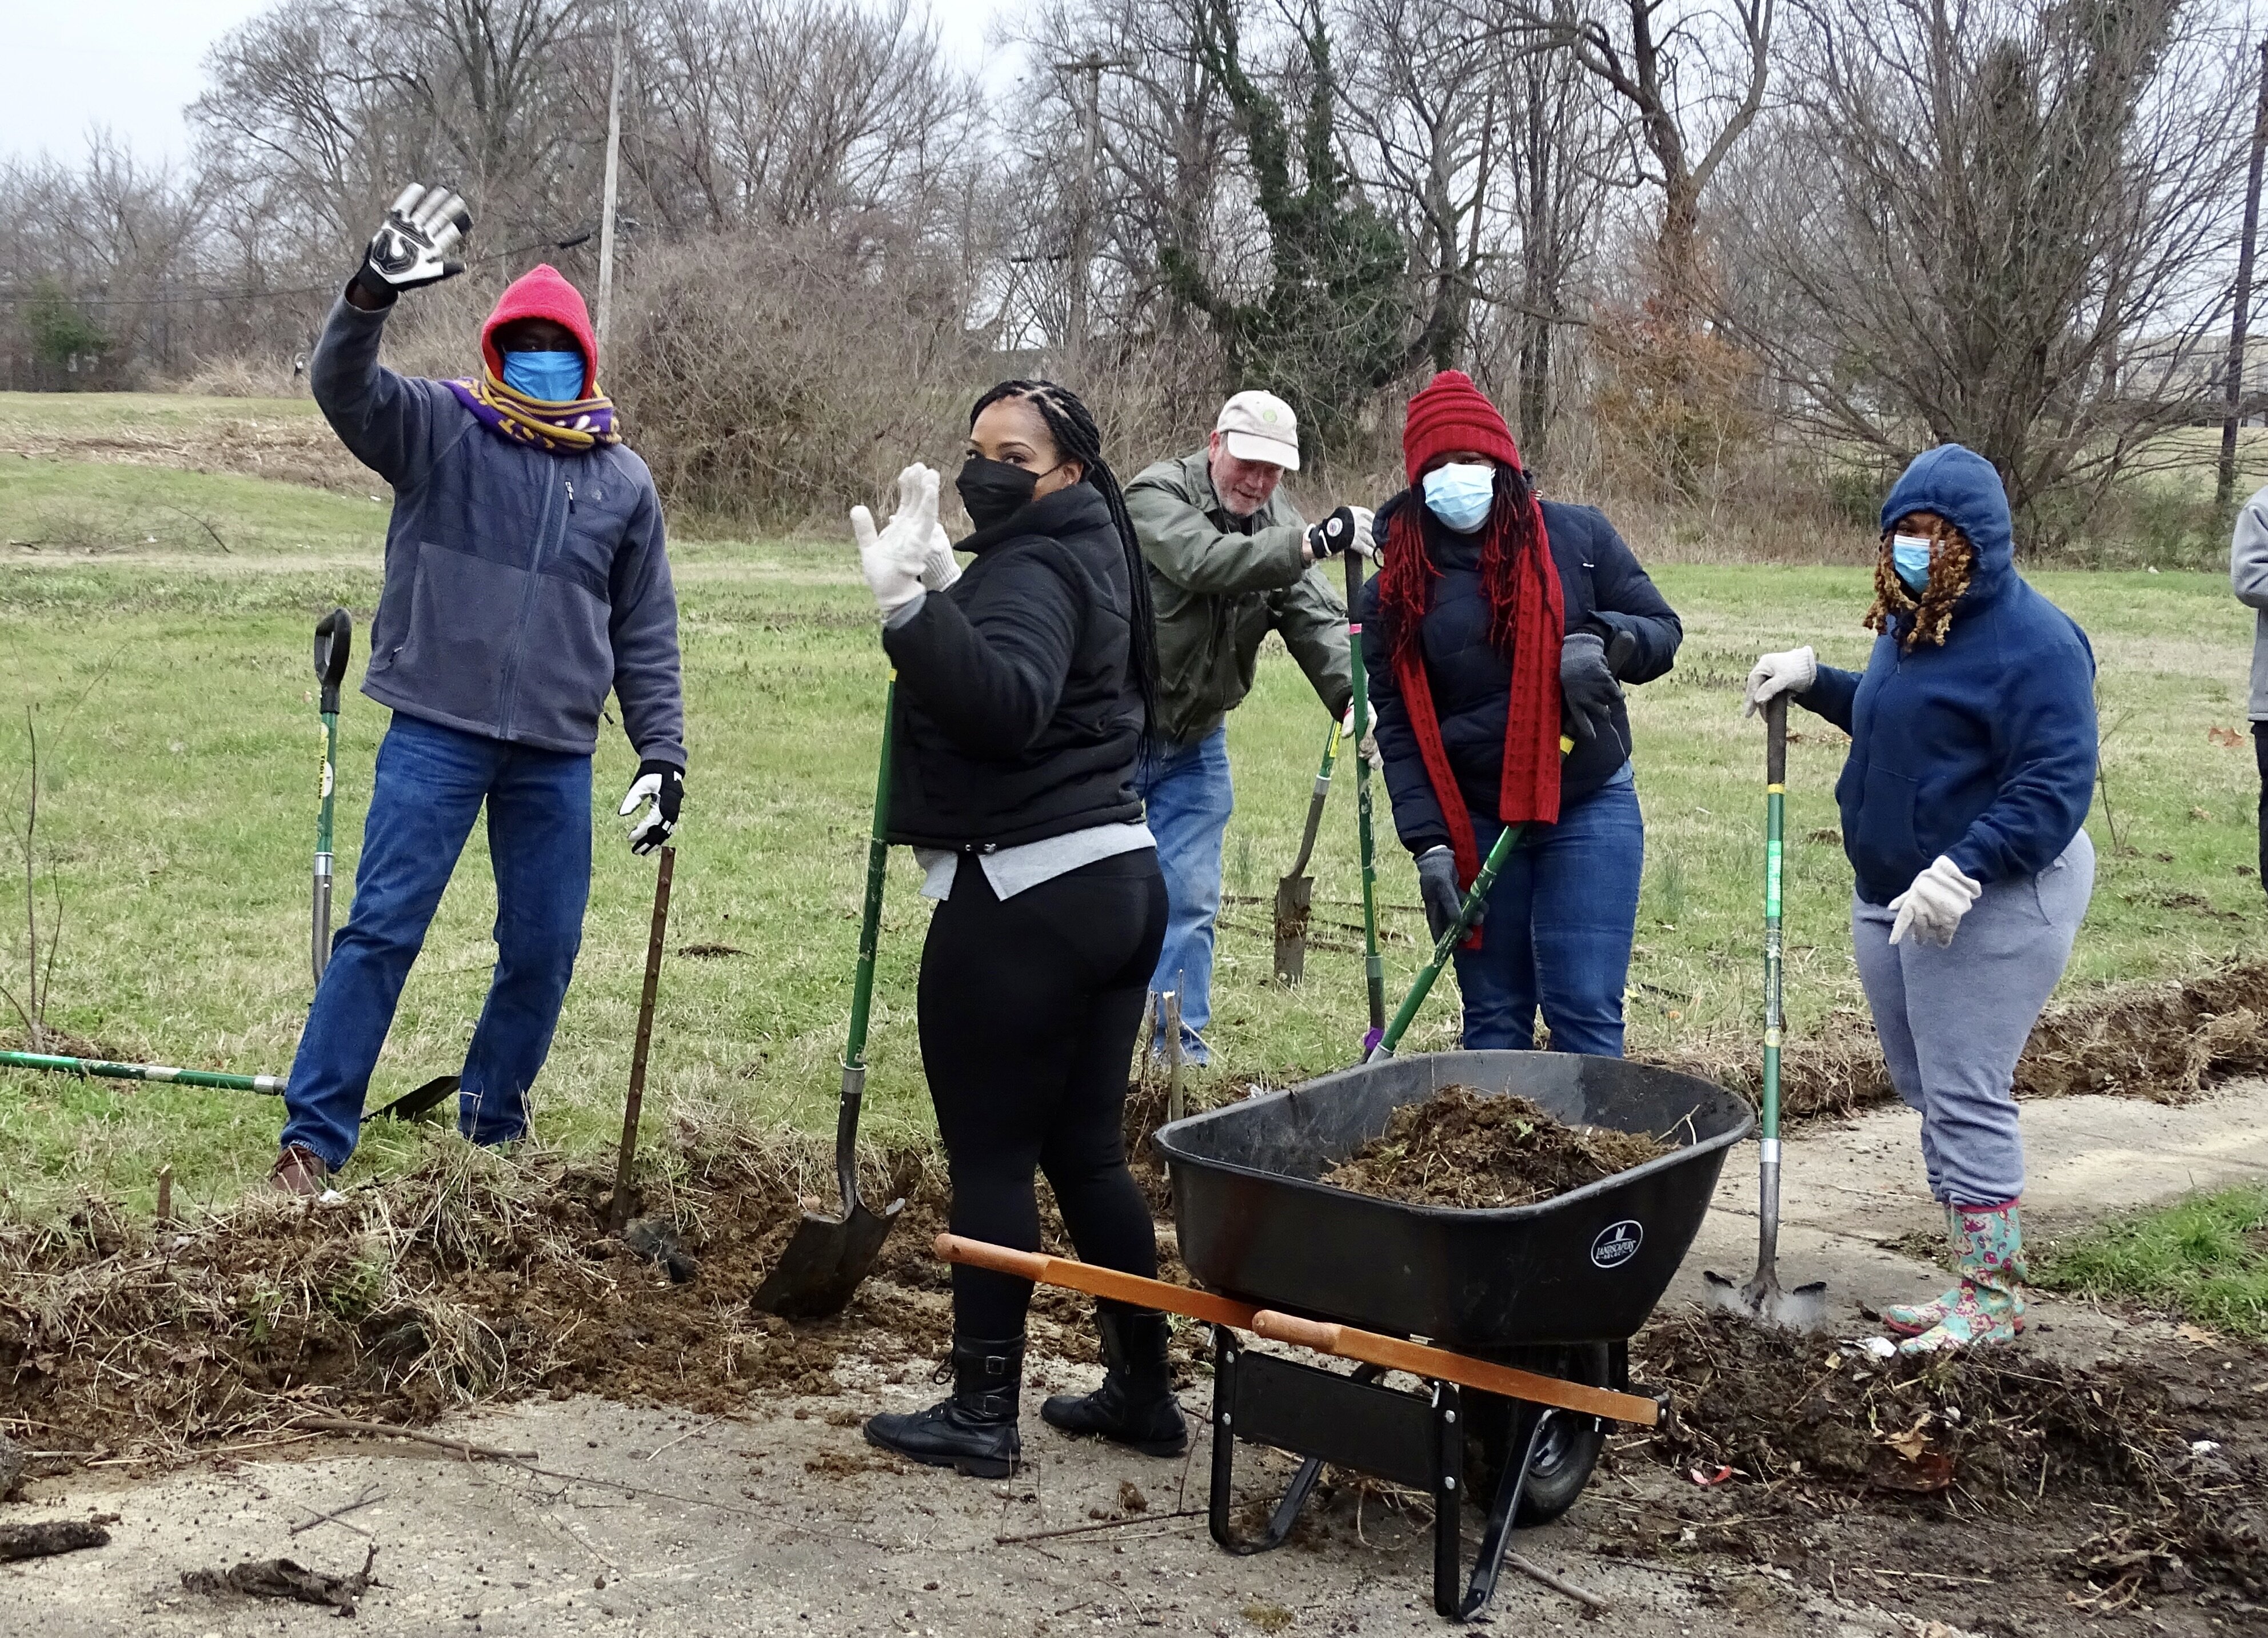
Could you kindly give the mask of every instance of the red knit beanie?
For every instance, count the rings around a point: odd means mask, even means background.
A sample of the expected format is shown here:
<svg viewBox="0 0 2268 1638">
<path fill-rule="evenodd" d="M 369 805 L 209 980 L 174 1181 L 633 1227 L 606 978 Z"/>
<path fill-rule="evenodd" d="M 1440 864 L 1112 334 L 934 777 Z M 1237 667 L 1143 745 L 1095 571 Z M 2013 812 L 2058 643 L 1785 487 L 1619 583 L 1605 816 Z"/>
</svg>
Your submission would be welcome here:
<svg viewBox="0 0 2268 1638">
<path fill-rule="evenodd" d="M 1443 370 L 1411 398 L 1408 406 L 1403 438 L 1407 478 L 1414 486 L 1431 463 L 1442 455 L 1464 451 L 1478 453 L 1515 468 L 1521 465 L 1518 451 L 1503 416 L 1462 371 Z"/>
<path fill-rule="evenodd" d="M 532 318 L 548 319 L 562 325 L 576 336 L 586 364 L 582 398 L 591 398 L 597 391 L 596 342 L 585 300 L 574 285 L 547 262 L 537 266 L 507 287 L 482 328 L 482 350 L 489 369 L 500 380 L 504 366 L 495 339 L 497 330 L 516 321 Z"/>
</svg>

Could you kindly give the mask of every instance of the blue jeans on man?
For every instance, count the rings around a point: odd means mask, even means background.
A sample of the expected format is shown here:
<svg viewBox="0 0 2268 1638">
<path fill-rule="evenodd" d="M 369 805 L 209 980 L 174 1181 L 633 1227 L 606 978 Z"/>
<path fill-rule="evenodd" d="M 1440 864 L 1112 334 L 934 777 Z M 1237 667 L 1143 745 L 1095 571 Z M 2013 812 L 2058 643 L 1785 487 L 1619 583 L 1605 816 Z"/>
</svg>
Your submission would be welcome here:
<svg viewBox="0 0 2268 1638">
<path fill-rule="evenodd" d="M 284 1145 L 304 1144 L 335 1171 L 354 1149 L 367 1088 L 406 979 L 474 823 L 485 802 L 497 900 L 495 975 L 460 1074 L 459 1128 L 473 1141 L 490 1145 L 523 1136 L 528 1123 L 527 1093 L 545 1061 L 579 947 L 591 873 L 591 757 L 513 744 L 395 713 L 380 749 L 357 870 L 352 909 L 319 986 L 287 1082 Z"/>
<path fill-rule="evenodd" d="M 1531 1050 L 1539 1006 L 1555 1051 L 1619 1058 L 1624 1051 L 1624 1002 L 1642 875 L 1645 830 L 1634 782 L 1626 764 L 1622 773 L 1563 811 L 1557 824 L 1537 827 L 1516 846 L 1489 895 L 1480 949 L 1459 949 L 1453 957 L 1463 1003 L 1462 1044 L 1467 1049 Z M 1475 814 L 1476 840 L 1484 857 L 1504 827 L 1491 817 Z"/>
<path fill-rule="evenodd" d="M 1202 1032 L 1209 1022 L 1216 922 L 1221 902 L 1224 836 L 1234 806 L 1225 724 L 1199 740 L 1182 744 L 1152 743 L 1143 758 L 1138 779 L 1167 891 L 1169 914 L 1167 935 L 1151 986 L 1152 992 L 1179 991 L 1183 1057 L 1201 1065 L 1210 1057 Z"/>
</svg>

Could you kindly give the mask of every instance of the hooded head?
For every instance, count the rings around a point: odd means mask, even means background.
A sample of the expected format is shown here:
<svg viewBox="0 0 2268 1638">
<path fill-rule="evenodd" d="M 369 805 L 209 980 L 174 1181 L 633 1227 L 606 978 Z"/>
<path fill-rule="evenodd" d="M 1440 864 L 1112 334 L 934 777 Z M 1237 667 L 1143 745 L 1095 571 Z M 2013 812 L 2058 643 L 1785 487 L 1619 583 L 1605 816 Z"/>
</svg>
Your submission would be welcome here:
<svg viewBox="0 0 2268 1638">
<path fill-rule="evenodd" d="M 504 377 L 503 358 L 496 339 L 502 328 L 521 320 L 540 319 L 557 323 L 572 334 L 583 355 L 585 368 L 580 399 L 597 395 L 596 342 L 584 299 L 571 283 L 549 264 L 541 264 L 507 286 L 482 329 L 482 351 L 490 373 L 499 380 Z"/>
<path fill-rule="evenodd" d="M 1933 513 L 1958 528 L 1974 548 L 1977 569 L 1970 590 L 1996 581 L 2010 572 L 2013 564 L 2013 533 L 2011 510 L 2000 476 L 1990 461 L 1964 446 L 1948 442 L 1924 452 L 1910 464 L 1881 508 L 1881 528 L 1887 534 L 1903 519 L 1916 513 Z"/>
</svg>

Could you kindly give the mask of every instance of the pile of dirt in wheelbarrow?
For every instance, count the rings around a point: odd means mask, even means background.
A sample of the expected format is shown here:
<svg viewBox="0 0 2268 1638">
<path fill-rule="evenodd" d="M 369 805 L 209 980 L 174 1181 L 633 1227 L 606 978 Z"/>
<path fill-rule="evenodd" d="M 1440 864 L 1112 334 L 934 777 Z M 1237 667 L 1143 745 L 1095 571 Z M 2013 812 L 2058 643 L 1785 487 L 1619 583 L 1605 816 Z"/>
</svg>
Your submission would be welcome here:
<svg viewBox="0 0 2268 1638">
<path fill-rule="evenodd" d="M 1327 1184 L 1405 1203 L 1471 1208 L 1496 1208 L 1526 1205 L 1582 1187 L 1670 1153 L 1675 1146 L 1642 1133 L 1562 1123 L 1528 1099 L 1451 1084 L 1425 1101 L 1396 1110 L 1385 1131 L 1319 1178 Z"/>
<path fill-rule="evenodd" d="M 275 1433 L 311 1413 L 417 1424 L 469 1403 L 582 1392 L 714 1413 L 737 1409 L 755 1394 L 837 1392 L 845 1364 L 857 1382 L 925 1373 L 950 1339 L 949 1272 L 931 1251 L 945 1218 L 942 1181 L 926 1151 L 894 1157 L 906 1204 L 873 1273 L 839 1317 L 795 1324 L 750 1310 L 747 1300 L 800 1220 L 808 1157 L 755 1150 L 700 1156 L 641 1203 L 675 1251 L 676 1273 L 608 1231 L 608 1178 L 543 1155 L 507 1157 L 449 1145 L 406 1176 L 355 1187 L 328 1206 L 260 1195 L 188 1224 L 151 1224 L 92 1200 L 65 1223 L 0 1227 L 0 1429 L 38 1449 L 173 1462 L 217 1444 Z M 1046 1287 L 1035 1297 L 1031 1329 L 1036 1348 L 1088 1363 L 1096 1356 L 1086 1298 Z M 1059 1220 L 1043 1194 L 1043 1239 L 1064 1250 Z M 891 1199 L 889 1180 L 868 1177 L 873 1198 Z"/>
<path fill-rule="evenodd" d="M 1852 1343 L 1773 1332 L 1731 1315 L 1686 1313 L 1658 1318 L 1633 1344 L 1633 1372 L 1650 1388 L 1669 1389 L 1676 1414 L 1650 1437 L 1651 1451 L 1694 1483 L 1694 1502 L 1659 1529 L 1635 1524 L 1628 1548 L 1649 1553 L 1684 1544 L 1795 1566 L 1829 1546 L 1814 1525 L 1822 1517 L 1876 1519 L 1881 1544 L 1922 1568 L 1889 1573 L 1958 1584 L 1972 1567 L 1981 1580 L 2030 1563 L 2040 1574 L 2090 1582 L 2098 1596 L 2161 1596 L 2213 1585 L 2247 1601 L 2268 1596 L 2268 1351 L 2205 1337 L 2088 1367 L 2058 1363 L 2021 1346 L 1926 1360 L 1878 1359 Z"/>
</svg>

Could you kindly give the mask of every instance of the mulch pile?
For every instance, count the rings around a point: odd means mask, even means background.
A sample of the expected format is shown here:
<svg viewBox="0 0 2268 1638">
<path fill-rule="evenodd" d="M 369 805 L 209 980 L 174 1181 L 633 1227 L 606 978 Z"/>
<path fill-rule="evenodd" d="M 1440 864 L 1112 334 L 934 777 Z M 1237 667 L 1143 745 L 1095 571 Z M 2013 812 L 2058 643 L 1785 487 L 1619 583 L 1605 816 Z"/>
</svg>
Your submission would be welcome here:
<svg viewBox="0 0 2268 1638">
<path fill-rule="evenodd" d="M 1564 1124 L 1524 1096 L 1487 1094 L 1454 1084 L 1394 1112 L 1387 1130 L 1321 1177 L 1319 1181 L 1344 1190 L 1413 1204 L 1484 1209 L 1522 1206 L 1587 1185 L 1669 1153 L 1675 1146 L 1641 1133 Z"/>
<path fill-rule="evenodd" d="M 1799 1568 L 1822 1546 L 1814 1527 L 1822 1517 L 1852 1516 L 1859 1496 L 1889 1522 L 1878 1549 L 1922 1567 L 1911 1574 L 1955 1583 L 1969 1561 L 1985 1577 L 2024 1570 L 2088 1583 L 2099 1609 L 2217 1585 L 2224 1597 L 2257 1601 L 2268 1593 L 2268 1352 L 2206 1340 L 2088 1369 L 2054 1362 L 2021 1346 L 1930 1361 L 1878 1360 L 1851 1344 L 1771 1331 L 1731 1315 L 1687 1313 L 1659 1318 L 1633 1345 L 1633 1369 L 1648 1386 L 1670 1389 L 1676 1415 L 1651 1436 L 1652 1453 L 1696 1480 L 1693 1503 L 1674 1518 L 1635 1522 L 1624 1549 L 1650 1553 L 1683 1543 Z"/>
</svg>

